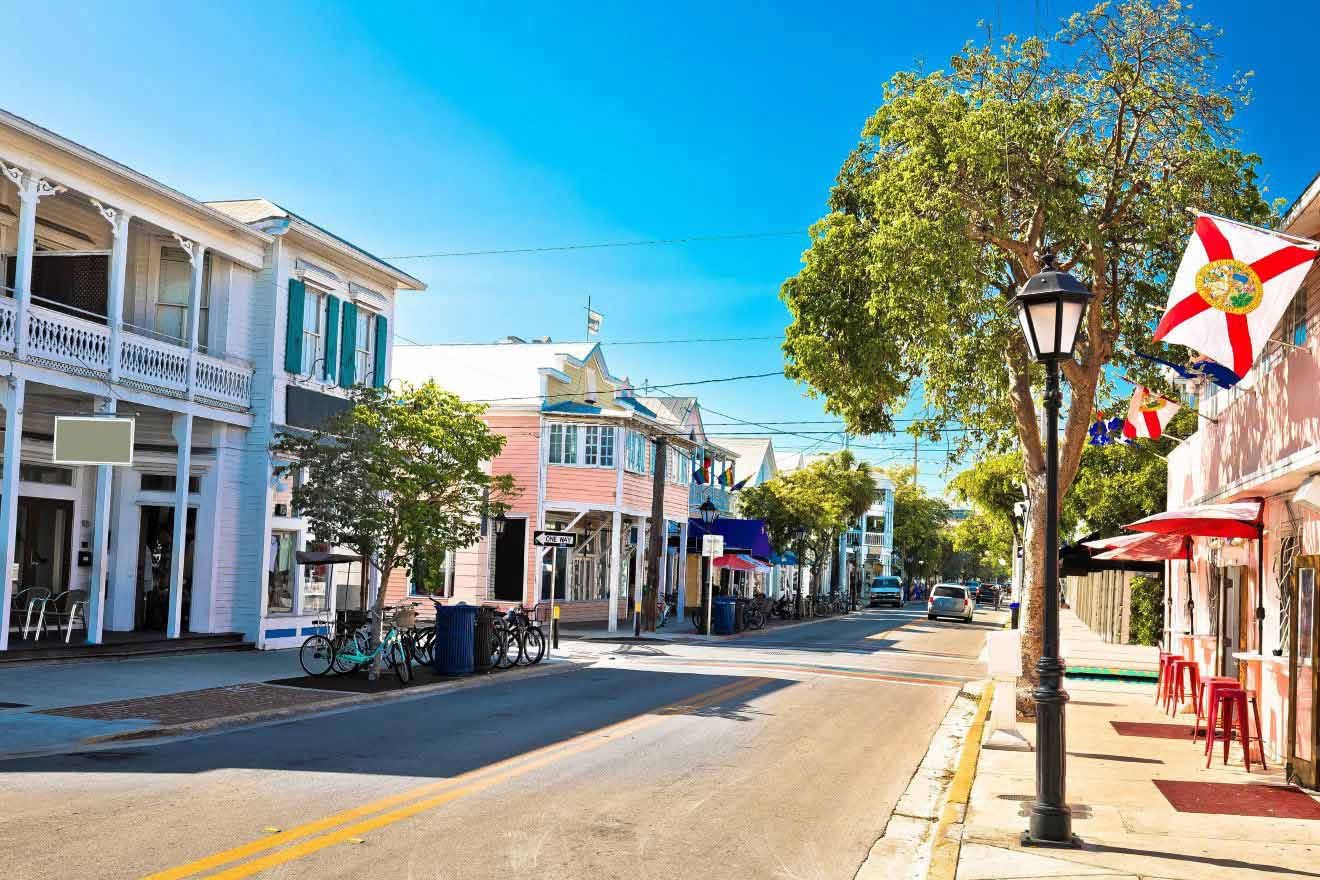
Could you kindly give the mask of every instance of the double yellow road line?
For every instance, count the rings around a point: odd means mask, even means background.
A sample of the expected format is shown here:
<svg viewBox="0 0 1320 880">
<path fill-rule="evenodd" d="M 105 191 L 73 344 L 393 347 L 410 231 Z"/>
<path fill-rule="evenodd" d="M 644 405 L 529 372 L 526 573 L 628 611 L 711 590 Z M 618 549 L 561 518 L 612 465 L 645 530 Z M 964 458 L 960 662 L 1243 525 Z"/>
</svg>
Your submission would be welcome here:
<svg viewBox="0 0 1320 880">
<path fill-rule="evenodd" d="M 235 880 L 253 875 L 439 807 L 470 794 L 477 793 L 562 760 L 596 749 L 620 736 L 634 734 L 662 721 L 665 716 L 688 714 L 753 691 L 773 680 L 759 677 L 748 677 L 632 718 L 590 731 L 560 742 L 357 807 L 240 845 L 148 876 L 142 880 L 180 880 L 205 874 L 208 880 Z"/>
</svg>

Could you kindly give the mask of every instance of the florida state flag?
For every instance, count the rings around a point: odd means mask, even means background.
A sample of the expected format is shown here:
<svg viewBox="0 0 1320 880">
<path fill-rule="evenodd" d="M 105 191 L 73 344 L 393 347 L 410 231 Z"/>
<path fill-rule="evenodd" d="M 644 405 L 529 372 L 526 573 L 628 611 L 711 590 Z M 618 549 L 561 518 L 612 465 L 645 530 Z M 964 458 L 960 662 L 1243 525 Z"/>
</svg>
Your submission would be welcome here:
<svg viewBox="0 0 1320 880">
<path fill-rule="evenodd" d="M 1282 316 L 1320 249 L 1313 245 L 1299 245 L 1264 230 L 1200 214 L 1173 283 L 1167 309 L 1154 334 L 1154 339 L 1187 346 L 1228 367 L 1240 378 L 1250 369 Z"/>
<path fill-rule="evenodd" d="M 1166 425 L 1181 408 L 1178 404 L 1149 390 L 1142 386 L 1137 386 L 1130 404 L 1127 418 L 1123 426 L 1123 435 L 1130 439 L 1140 438 L 1157 439 L 1161 436 Z"/>
</svg>

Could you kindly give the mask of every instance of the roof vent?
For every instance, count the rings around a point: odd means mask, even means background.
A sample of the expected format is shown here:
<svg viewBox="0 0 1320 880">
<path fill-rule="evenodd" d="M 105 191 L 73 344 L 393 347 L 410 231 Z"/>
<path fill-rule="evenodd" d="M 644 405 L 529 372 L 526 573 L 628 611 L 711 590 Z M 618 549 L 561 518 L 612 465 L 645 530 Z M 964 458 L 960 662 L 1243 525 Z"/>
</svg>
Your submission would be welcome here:
<svg viewBox="0 0 1320 880">
<path fill-rule="evenodd" d="M 508 335 L 498 344 L 524 344 L 525 340 L 519 337 L 513 335 Z"/>
<path fill-rule="evenodd" d="M 553 342 L 552 338 L 549 335 L 535 338 L 534 342 L 542 344 L 548 344 Z"/>
</svg>

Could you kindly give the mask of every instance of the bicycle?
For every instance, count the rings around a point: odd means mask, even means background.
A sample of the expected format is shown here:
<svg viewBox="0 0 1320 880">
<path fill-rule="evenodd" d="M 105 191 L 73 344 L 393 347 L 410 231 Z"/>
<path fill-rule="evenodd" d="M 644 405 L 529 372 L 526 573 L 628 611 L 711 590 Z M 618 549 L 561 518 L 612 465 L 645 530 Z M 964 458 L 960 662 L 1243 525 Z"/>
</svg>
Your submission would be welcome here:
<svg viewBox="0 0 1320 880">
<path fill-rule="evenodd" d="M 326 635 L 310 635 L 300 648 L 300 664 L 309 675 L 321 677 L 333 670 L 340 673 L 360 669 L 375 662 L 379 658 L 384 659 L 401 684 L 406 686 L 412 679 L 412 658 L 400 632 L 399 623 L 410 629 L 415 623 L 415 611 L 404 609 L 394 609 L 387 629 L 379 643 L 373 646 L 369 626 L 374 617 L 374 612 L 367 612 L 367 624 L 346 634 L 338 645 Z"/>
<path fill-rule="evenodd" d="M 520 604 L 508 612 L 504 619 L 510 635 L 510 646 L 518 645 L 518 655 L 511 665 L 534 665 L 543 659 L 546 646 L 546 641 L 539 622 L 529 615 L 528 610 Z M 533 615 L 539 606 L 533 606 Z"/>
</svg>

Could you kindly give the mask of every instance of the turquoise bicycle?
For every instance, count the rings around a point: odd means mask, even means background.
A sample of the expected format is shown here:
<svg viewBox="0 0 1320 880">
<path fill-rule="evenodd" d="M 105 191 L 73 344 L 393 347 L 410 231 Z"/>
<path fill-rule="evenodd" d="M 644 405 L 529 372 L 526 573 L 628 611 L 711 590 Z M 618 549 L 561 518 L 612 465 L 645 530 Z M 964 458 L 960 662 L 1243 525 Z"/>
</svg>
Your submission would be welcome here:
<svg viewBox="0 0 1320 880">
<path fill-rule="evenodd" d="M 372 645 L 370 612 L 366 624 L 332 639 L 320 634 L 309 636 L 300 648 L 300 664 L 310 676 L 325 676 L 332 672 L 343 674 L 368 667 L 381 657 L 397 677 L 401 685 L 408 685 L 413 677 L 411 653 L 401 634 L 401 629 L 408 629 L 415 621 L 415 612 L 407 608 L 395 611 L 379 644 Z M 406 616 L 411 617 L 411 621 L 402 620 Z"/>
</svg>

